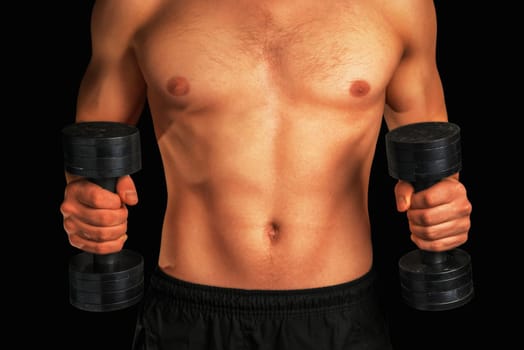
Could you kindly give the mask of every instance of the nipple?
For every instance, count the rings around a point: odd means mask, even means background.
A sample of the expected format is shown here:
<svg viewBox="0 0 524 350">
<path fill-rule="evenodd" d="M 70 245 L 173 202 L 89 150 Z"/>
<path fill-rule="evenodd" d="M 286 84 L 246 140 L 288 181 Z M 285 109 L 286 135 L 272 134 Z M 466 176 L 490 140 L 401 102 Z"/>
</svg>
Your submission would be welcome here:
<svg viewBox="0 0 524 350">
<path fill-rule="evenodd" d="M 363 80 L 355 80 L 351 85 L 349 90 L 351 95 L 355 97 L 362 97 L 366 95 L 369 92 L 370 88 L 370 84 Z"/>
<path fill-rule="evenodd" d="M 188 94 L 190 89 L 189 84 L 189 82 L 183 77 L 174 77 L 170 79 L 169 79 L 167 83 L 167 91 L 174 96 L 182 96 Z"/>
</svg>

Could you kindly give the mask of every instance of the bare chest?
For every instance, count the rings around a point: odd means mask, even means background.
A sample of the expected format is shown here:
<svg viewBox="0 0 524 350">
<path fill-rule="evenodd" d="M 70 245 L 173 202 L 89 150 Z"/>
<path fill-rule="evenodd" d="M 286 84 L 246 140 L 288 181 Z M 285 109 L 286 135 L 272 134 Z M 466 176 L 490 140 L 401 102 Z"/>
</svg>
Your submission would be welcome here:
<svg viewBox="0 0 524 350">
<path fill-rule="evenodd" d="M 401 56 L 401 47 L 391 30 L 377 14 L 349 7 L 338 1 L 338 6 L 330 8 L 316 4 L 304 9 L 298 7 L 281 9 L 220 7 L 213 9 L 207 7 L 187 5 L 184 9 L 168 7 L 140 32 L 136 47 L 138 58 L 149 86 L 160 94 L 165 92 L 176 97 L 172 83 L 174 79 L 189 85 L 179 95 L 194 94 L 218 98 L 256 91 L 263 95 L 266 91 L 295 99 L 304 98 L 332 103 L 346 103 L 349 98 L 372 99 L 382 94 Z"/>
</svg>

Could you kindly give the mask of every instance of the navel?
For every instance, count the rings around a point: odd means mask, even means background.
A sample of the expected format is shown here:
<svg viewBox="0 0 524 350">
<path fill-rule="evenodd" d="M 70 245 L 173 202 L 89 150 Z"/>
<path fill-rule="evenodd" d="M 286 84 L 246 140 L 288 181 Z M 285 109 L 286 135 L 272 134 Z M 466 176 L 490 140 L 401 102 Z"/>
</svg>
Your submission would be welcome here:
<svg viewBox="0 0 524 350">
<path fill-rule="evenodd" d="M 169 79 L 167 83 L 167 91 L 174 96 L 182 96 L 188 94 L 190 89 L 189 83 L 186 78 L 177 76 L 179 77 L 174 77 Z"/>
<path fill-rule="evenodd" d="M 363 80 L 355 80 L 357 81 L 353 81 L 349 89 L 350 94 L 355 97 L 362 97 L 366 95 L 369 91 L 370 87 L 369 83 Z"/>
<path fill-rule="evenodd" d="M 280 226 L 279 224 L 275 222 L 272 222 L 268 224 L 267 231 L 266 231 L 268 236 L 272 242 L 274 242 L 279 238 L 280 234 Z"/>
</svg>

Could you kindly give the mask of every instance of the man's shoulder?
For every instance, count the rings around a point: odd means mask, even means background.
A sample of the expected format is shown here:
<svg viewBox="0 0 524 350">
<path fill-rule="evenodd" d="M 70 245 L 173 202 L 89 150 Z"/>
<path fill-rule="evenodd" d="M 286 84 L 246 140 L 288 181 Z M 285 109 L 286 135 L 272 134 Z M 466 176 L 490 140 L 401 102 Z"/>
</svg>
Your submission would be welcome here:
<svg viewBox="0 0 524 350">
<path fill-rule="evenodd" d="M 93 7 L 92 16 L 92 20 L 95 24 L 128 27 L 134 27 L 139 26 L 149 19 L 160 7 L 163 2 L 162 0 L 96 0 Z"/>
</svg>

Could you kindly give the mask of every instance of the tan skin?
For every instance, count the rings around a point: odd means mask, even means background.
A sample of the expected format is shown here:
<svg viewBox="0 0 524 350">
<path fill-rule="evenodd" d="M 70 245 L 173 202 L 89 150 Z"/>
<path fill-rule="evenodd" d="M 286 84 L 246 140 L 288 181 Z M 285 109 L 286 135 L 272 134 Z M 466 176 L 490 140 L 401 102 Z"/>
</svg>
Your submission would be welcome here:
<svg viewBox="0 0 524 350">
<path fill-rule="evenodd" d="M 295 289 L 331 285 L 352 280 L 366 273 L 373 263 L 367 192 L 372 161 L 383 117 L 389 129 L 418 121 L 448 121 L 441 82 L 435 61 L 436 21 L 433 1 L 423 0 L 234 1 L 100 0 L 95 3 L 92 19 L 92 57 L 79 90 L 76 122 L 107 120 L 136 125 L 147 98 L 165 171 L 168 194 L 158 264 L 165 273 L 190 282 L 246 289 Z M 100 255 L 121 250 L 126 240 L 128 207 L 139 202 L 131 176 L 120 178 L 115 195 L 78 176 L 66 174 L 67 184 L 61 210 L 71 246 Z M 422 249 L 439 251 L 457 247 L 467 241 L 472 207 L 458 173 L 415 195 L 410 184 L 399 181 L 394 190 L 399 211 L 406 212 L 413 242 Z"/>
</svg>

